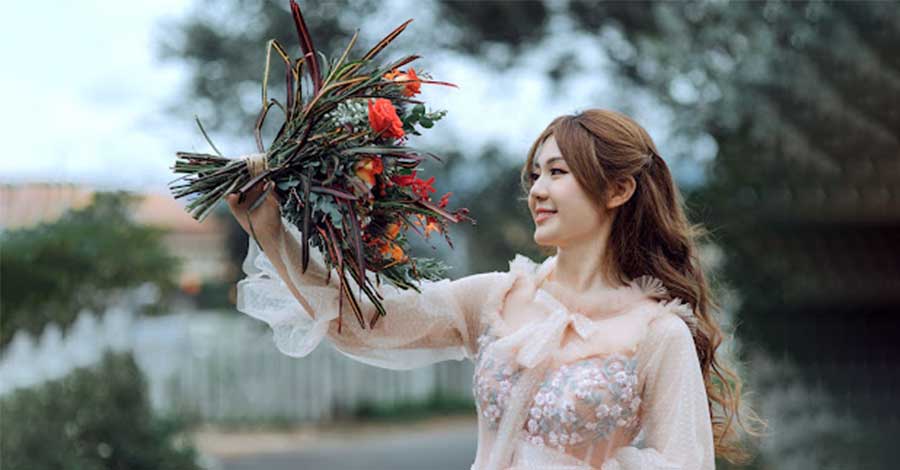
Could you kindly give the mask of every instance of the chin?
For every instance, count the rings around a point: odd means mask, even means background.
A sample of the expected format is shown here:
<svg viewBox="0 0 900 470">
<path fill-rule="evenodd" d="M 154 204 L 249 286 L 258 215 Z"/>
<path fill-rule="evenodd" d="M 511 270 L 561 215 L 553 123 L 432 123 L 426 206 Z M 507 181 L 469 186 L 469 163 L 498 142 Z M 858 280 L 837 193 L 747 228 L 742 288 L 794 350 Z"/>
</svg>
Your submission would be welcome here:
<svg viewBox="0 0 900 470">
<path fill-rule="evenodd" d="M 533 237 L 535 243 L 540 246 L 552 247 L 557 245 L 556 241 L 553 237 L 540 234 L 536 231 Z"/>
</svg>

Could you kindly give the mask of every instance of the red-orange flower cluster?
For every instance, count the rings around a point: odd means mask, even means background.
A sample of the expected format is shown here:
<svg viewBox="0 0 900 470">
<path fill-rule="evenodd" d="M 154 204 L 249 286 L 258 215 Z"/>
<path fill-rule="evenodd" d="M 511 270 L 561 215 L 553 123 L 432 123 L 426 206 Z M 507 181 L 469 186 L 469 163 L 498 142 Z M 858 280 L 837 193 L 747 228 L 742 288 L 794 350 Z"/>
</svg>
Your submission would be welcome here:
<svg viewBox="0 0 900 470">
<path fill-rule="evenodd" d="M 369 156 L 368 155 L 358 160 L 354 168 L 356 176 L 366 183 L 369 188 L 372 188 L 375 184 L 375 175 L 383 173 L 383 164 L 380 156 L 375 155 Z"/>
<path fill-rule="evenodd" d="M 427 180 L 424 180 L 417 178 L 412 182 L 412 188 L 413 192 L 419 195 L 424 199 L 429 199 L 429 193 L 437 192 L 432 186 L 435 178 L 433 176 Z"/>
<path fill-rule="evenodd" d="M 388 226 L 384 234 L 385 238 L 376 238 L 367 244 L 371 246 L 375 246 L 379 253 L 383 256 L 389 256 L 393 261 L 393 263 L 397 263 L 405 261 L 407 257 L 402 248 L 395 241 L 400 231 L 400 223 L 391 223 Z"/>
<path fill-rule="evenodd" d="M 405 175 L 395 175 L 391 177 L 391 181 L 396 184 L 400 186 L 410 186 L 416 178 L 416 173 L 415 172 Z"/>
<path fill-rule="evenodd" d="M 405 84 L 402 94 L 407 97 L 410 97 L 420 93 L 421 82 L 413 68 L 409 67 L 404 73 L 396 69 L 384 75 L 384 78 L 390 80 Z"/>
<path fill-rule="evenodd" d="M 389 99 L 378 98 L 368 102 L 368 117 L 371 128 L 377 133 L 381 133 L 382 136 L 390 138 L 400 138 L 405 135 L 402 122 L 397 114 L 396 110 Z"/>
</svg>

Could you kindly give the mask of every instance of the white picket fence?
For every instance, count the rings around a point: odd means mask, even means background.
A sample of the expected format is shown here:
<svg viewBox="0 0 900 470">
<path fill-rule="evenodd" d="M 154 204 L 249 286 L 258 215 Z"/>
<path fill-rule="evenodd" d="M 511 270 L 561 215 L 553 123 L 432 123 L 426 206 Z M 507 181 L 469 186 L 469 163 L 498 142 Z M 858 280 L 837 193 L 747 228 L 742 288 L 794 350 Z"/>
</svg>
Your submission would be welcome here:
<svg viewBox="0 0 900 470">
<path fill-rule="evenodd" d="M 469 362 L 450 361 L 410 371 L 394 371 L 367 366 L 345 357 L 325 341 L 305 359 L 292 358 L 279 353 L 272 342 L 270 330 L 262 323 L 236 312 L 182 312 L 159 317 L 140 317 L 127 308 L 112 308 L 99 318 L 87 310 L 82 312 L 64 336 L 57 325 L 48 325 L 38 339 L 19 331 L 0 357 L 0 395 L 62 377 L 74 369 L 95 364 L 106 350 L 131 351 L 147 379 L 152 406 L 161 413 L 194 414 L 207 421 L 263 421 L 268 420 L 327 421 L 341 411 L 351 410 L 364 402 L 380 404 L 424 400 L 436 393 L 454 397 L 471 398 L 473 365 Z"/>
</svg>

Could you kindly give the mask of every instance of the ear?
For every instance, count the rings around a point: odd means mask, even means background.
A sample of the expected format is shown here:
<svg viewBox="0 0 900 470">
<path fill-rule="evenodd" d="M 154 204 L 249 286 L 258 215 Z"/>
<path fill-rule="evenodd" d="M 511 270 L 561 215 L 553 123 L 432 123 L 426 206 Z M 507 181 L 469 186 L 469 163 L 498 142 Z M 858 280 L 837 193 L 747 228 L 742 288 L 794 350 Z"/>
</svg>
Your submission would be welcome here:
<svg viewBox="0 0 900 470">
<path fill-rule="evenodd" d="M 629 175 L 624 180 L 620 180 L 611 187 L 608 192 L 608 197 L 606 205 L 607 209 L 613 209 L 626 203 L 632 196 L 636 188 L 636 181 L 634 177 Z"/>
</svg>

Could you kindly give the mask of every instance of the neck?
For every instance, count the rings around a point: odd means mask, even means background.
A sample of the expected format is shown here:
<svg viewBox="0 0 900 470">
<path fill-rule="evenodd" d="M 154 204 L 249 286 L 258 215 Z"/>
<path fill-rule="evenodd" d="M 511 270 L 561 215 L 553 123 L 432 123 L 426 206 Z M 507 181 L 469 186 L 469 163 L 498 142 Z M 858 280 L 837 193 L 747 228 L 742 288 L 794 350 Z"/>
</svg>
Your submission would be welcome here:
<svg viewBox="0 0 900 470">
<path fill-rule="evenodd" d="M 547 279 L 562 286 L 575 293 L 584 293 L 604 291 L 621 287 L 621 284 L 607 277 L 608 260 L 606 258 L 606 250 L 610 231 L 607 225 L 604 230 L 599 231 L 598 236 L 589 240 L 557 247 L 556 259 Z"/>
</svg>

